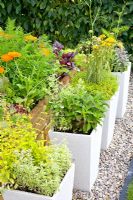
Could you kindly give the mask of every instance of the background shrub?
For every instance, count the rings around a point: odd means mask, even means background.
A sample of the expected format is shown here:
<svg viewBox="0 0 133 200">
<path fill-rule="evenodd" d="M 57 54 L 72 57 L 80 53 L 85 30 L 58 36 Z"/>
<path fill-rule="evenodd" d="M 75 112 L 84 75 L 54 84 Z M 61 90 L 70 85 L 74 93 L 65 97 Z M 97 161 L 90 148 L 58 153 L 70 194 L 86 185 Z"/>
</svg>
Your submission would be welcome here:
<svg viewBox="0 0 133 200">
<path fill-rule="evenodd" d="M 56 39 L 65 44 L 69 46 L 74 45 L 78 43 L 80 39 L 88 36 L 88 31 L 92 28 L 91 24 L 91 20 L 93 21 L 98 12 L 97 18 L 93 26 L 95 34 L 101 34 L 101 27 L 106 29 L 110 31 L 115 27 L 117 27 L 117 24 L 120 12 L 122 11 L 124 5 L 127 4 L 123 12 L 122 20 L 120 20 L 120 24 L 129 26 L 129 30 L 125 31 L 121 36 L 122 40 L 123 40 L 130 51 L 131 54 L 133 46 L 132 48 L 131 40 L 133 36 L 133 22 L 131 14 L 133 10 L 133 0 L 121 0 L 117 1 L 113 0 L 107 1 L 109 0 L 50 0 L 52 1 L 46 0 L 16 0 L 12 1 L 0 0 L 0 25 L 4 26 L 8 16 L 11 18 L 16 19 L 17 23 L 23 27 L 27 31 L 34 31 L 38 35 L 45 33 L 49 34 L 52 40 Z M 90 2 L 91 4 L 91 18 L 90 15 Z"/>
</svg>

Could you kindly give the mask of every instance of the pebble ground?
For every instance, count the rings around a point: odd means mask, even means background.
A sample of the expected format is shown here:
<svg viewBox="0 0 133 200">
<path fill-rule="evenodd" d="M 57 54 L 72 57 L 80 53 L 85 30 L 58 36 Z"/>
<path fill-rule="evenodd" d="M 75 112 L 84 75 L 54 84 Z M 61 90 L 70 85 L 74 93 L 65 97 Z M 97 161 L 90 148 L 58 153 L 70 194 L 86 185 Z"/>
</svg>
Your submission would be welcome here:
<svg viewBox="0 0 133 200">
<path fill-rule="evenodd" d="M 99 174 L 97 179 L 92 189 L 91 193 L 88 193 L 80 191 L 74 191 L 73 198 L 73 200 L 119 200 L 119 197 L 120 191 L 124 183 L 125 177 L 127 176 L 129 164 L 130 164 L 130 161 L 133 157 L 133 73 L 130 79 L 129 92 L 129 94 L 127 108 L 126 112 L 123 119 L 117 119 L 116 121 L 114 135 L 113 140 L 110 146 L 106 151 L 102 151 L 101 154 L 100 159 Z"/>
</svg>

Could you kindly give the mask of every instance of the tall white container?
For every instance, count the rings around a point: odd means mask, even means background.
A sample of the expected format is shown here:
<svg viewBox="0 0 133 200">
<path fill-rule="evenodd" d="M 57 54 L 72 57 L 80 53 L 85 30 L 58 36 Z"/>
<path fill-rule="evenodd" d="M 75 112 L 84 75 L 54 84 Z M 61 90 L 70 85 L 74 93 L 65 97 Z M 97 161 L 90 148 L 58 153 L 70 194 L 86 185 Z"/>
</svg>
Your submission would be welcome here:
<svg viewBox="0 0 133 200">
<path fill-rule="evenodd" d="M 109 146 L 112 140 L 113 136 L 115 123 L 117 108 L 118 99 L 119 93 L 119 89 L 112 98 L 107 102 L 108 104 L 108 108 L 105 114 L 105 119 L 104 117 L 103 123 L 102 136 L 101 149 L 106 150 Z"/>
<path fill-rule="evenodd" d="M 4 192 L 3 196 L 4 200 L 72 200 L 72 194 L 73 188 L 74 176 L 75 166 L 73 163 L 72 165 L 65 176 L 60 185 L 59 190 L 52 196 L 54 197 L 43 196 L 45 195 L 40 195 L 32 193 L 26 192 L 15 190 L 8 190 Z"/>
<path fill-rule="evenodd" d="M 121 72 L 113 72 L 113 74 L 117 76 L 119 78 L 120 88 L 118 100 L 118 104 L 116 117 L 119 118 L 123 118 L 124 114 L 125 114 L 126 108 L 128 97 L 128 92 L 129 82 L 131 67 L 131 62 L 129 62 L 127 71 Z"/>
<path fill-rule="evenodd" d="M 75 161 L 75 173 L 74 188 L 77 189 L 84 191 L 90 191 L 97 177 L 99 168 L 99 160 L 100 156 L 101 140 L 102 130 L 102 126 L 99 125 L 96 129 L 92 131 L 91 135 L 79 134 L 68 133 L 56 132 L 51 132 L 50 134 L 50 138 L 52 142 L 57 144 L 61 143 L 65 141 L 72 154 L 73 158 Z"/>
</svg>

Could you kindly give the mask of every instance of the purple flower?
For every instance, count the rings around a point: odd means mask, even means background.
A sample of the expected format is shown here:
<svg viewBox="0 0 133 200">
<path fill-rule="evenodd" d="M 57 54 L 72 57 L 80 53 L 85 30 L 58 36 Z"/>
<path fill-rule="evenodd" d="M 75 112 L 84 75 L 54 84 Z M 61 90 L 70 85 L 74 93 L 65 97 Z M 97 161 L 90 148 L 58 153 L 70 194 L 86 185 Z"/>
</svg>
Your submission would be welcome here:
<svg viewBox="0 0 133 200">
<path fill-rule="evenodd" d="M 64 47 L 62 44 L 57 41 L 55 41 L 53 45 L 53 51 L 57 56 L 59 53 Z"/>
<path fill-rule="evenodd" d="M 70 70 L 75 68 L 76 67 L 73 61 L 74 56 L 78 53 L 76 52 L 71 52 L 67 53 L 63 53 L 62 56 L 62 57 L 60 61 L 60 64 L 64 66 L 64 67 L 69 69 Z"/>
</svg>

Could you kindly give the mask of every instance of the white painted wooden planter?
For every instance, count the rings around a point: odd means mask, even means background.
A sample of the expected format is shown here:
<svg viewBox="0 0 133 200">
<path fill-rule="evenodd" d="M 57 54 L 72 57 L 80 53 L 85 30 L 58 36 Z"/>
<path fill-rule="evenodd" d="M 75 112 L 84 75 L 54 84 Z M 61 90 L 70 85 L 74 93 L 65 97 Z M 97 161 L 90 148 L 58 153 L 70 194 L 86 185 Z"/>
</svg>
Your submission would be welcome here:
<svg viewBox="0 0 133 200">
<path fill-rule="evenodd" d="M 118 100 L 118 104 L 116 117 L 118 118 L 122 118 L 124 116 L 126 109 L 127 102 L 128 98 L 128 90 L 129 82 L 131 67 L 131 61 L 128 66 L 128 67 L 127 71 L 123 72 L 113 72 L 113 74 L 117 76 L 119 78 L 120 88 Z"/>
<path fill-rule="evenodd" d="M 50 134 L 50 138 L 53 143 L 57 144 L 61 143 L 65 141 L 72 154 L 73 158 L 75 161 L 75 176 L 74 187 L 75 189 L 79 189 L 83 191 L 90 191 L 96 179 L 98 174 L 98 170 L 100 154 L 101 140 L 102 130 L 102 126 L 98 125 L 97 129 L 92 131 L 91 135 L 79 134 L 72 133 L 52 132 L 51 130 Z"/>
<path fill-rule="evenodd" d="M 73 188 L 74 176 L 75 166 L 73 163 L 71 167 L 68 171 L 61 183 L 60 186 L 59 190 L 52 196 L 54 197 L 43 196 L 45 195 L 40 195 L 32 193 L 26 192 L 15 190 L 8 190 L 4 192 L 3 196 L 4 200 L 72 200 L 72 194 Z"/>
<path fill-rule="evenodd" d="M 109 146 L 112 140 L 114 131 L 115 121 L 116 117 L 117 107 L 118 100 L 119 90 L 118 90 L 115 95 L 110 99 L 112 100 L 107 101 L 108 106 L 109 106 L 105 114 L 105 119 L 104 117 L 103 123 L 102 136 L 101 149 L 102 149 L 106 150 Z"/>
</svg>

